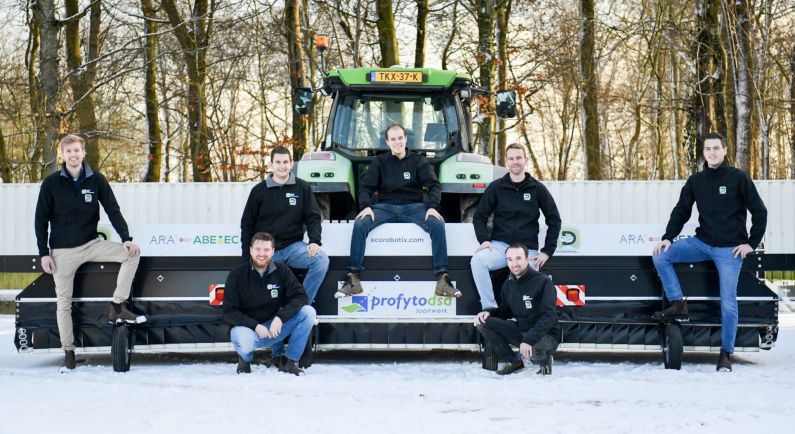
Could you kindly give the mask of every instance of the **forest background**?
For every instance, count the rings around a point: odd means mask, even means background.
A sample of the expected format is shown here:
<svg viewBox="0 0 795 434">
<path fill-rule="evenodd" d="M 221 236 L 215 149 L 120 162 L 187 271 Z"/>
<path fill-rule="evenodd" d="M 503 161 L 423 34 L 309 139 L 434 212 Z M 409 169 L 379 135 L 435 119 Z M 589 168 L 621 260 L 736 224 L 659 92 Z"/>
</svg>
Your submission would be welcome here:
<svg viewBox="0 0 795 434">
<path fill-rule="evenodd" d="M 296 158 L 317 146 L 323 136 L 330 101 L 316 92 L 313 113 L 301 117 L 291 109 L 296 87 L 319 87 L 323 77 L 313 40 L 317 34 L 328 34 L 332 46 L 326 53 L 326 68 L 397 65 L 451 69 L 470 73 L 477 84 L 490 90 L 515 89 L 518 93 L 518 117 L 497 120 L 487 99 L 476 110 L 477 151 L 501 164 L 507 142 L 526 143 L 531 152 L 528 170 L 540 180 L 598 179 L 643 180 L 684 179 L 698 169 L 703 136 L 714 130 L 727 137 L 729 161 L 756 179 L 795 179 L 795 0 L 302 0 L 0 0 L 0 177 L 3 182 L 36 182 L 56 169 L 58 138 L 72 131 L 87 137 L 87 161 L 114 181 L 178 182 L 259 180 L 265 175 L 268 151 L 278 144 L 291 147 Z"/>
</svg>

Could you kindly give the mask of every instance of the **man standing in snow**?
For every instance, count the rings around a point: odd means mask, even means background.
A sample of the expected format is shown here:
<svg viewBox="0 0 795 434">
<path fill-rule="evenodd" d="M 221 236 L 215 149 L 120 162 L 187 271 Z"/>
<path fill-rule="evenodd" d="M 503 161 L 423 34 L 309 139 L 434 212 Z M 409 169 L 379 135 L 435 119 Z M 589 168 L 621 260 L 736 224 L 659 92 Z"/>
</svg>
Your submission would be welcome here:
<svg viewBox="0 0 795 434">
<path fill-rule="evenodd" d="M 287 265 L 273 261 L 275 238 L 267 233 L 259 232 L 254 234 L 250 242 L 250 259 L 231 271 L 225 283 L 224 299 L 222 304 L 224 318 L 233 325 L 230 334 L 232 343 L 239 356 L 237 373 L 250 373 L 254 350 L 280 343 L 290 335 L 290 344 L 285 353 L 286 357 L 283 362 L 278 364 L 279 371 L 299 375 L 304 372 L 296 365 L 304 351 L 308 339 L 315 322 L 316 310 L 307 304 L 307 296 L 304 289 Z"/>
<path fill-rule="evenodd" d="M 132 282 L 139 263 L 140 249 L 133 241 L 111 188 L 104 176 L 83 162 L 86 154 L 84 138 L 71 134 L 61 138 L 60 149 L 64 162 L 60 170 L 45 178 L 42 184 L 35 212 L 35 231 L 43 271 L 53 275 L 57 300 L 56 318 L 62 347 L 65 352 L 64 369 L 69 370 L 75 369 L 75 353 L 73 323 L 71 314 L 74 279 L 78 268 L 87 261 L 120 262 L 117 284 L 109 308 L 109 321 L 134 323 L 143 322 L 147 319 L 130 311 L 125 304 L 130 294 Z M 121 243 L 100 239 L 97 232 L 100 203 L 123 242 Z"/>
<path fill-rule="evenodd" d="M 475 319 L 475 325 L 483 337 L 492 345 L 500 363 L 496 374 L 505 375 L 517 372 L 524 368 L 523 357 L 531 362 L 540 366 L 536 374 L 547 375 L 552 374 L 553 354 L 559 345 L 559 337 L 561 333 L 556 312 L 556 291 L 552 282 L 546 275 L 532 269 L 529 264 L 527 247 L 519 243 L 514 243 L 506 249 L 506 259 L 511 275 L 502 286 L 500 307 L 480 312 Z M 514 353 L 510 345 L 519 346 L 519 353 Z M 507 319 L 516 318 L 515 322 Z"/>
<path fill-rule="evenodd" d="M 733 352 L 738 320 L 736 290 L 743 259 L 758 246 L 765 232 L 767 217 L 767 210 L 750 178 L 741 170 L 728 166 L 725 160 L 727 151 L 723 137 L 715 132 L 706 136 L 703 147 L 705 162 L 704 170 L 690 176 L 681 191 L 679 200 L 672 212 L 662 240 L 653 250 L 653 262 L 662 282 L 670 307 L 653 315 L 655 319 L 663 321 L 685 321 L 689 320 L 687 305 L 674 268 L 674 263 L 713 261 L 718 271 L 720 284 L 722 340 L 717 366 L 717 371 L 732 371 L 731 356 Z M 696 236 L 673 242 L 691 216 L 693 203 L 697 205 L 699 213 L 699 226 L 696 231 Z M 748 210 L 752 215 L 752 225 L 749 236 L 746 226 Z"/>
<path fill-rule="evenodd" d="M 554 199 L 545 186 L 524 171 L 528 160 L 525 146 L 514 142 L 506 147 L 506 160 L 509 173 L 490 184 L 482 196 L 473 220 L 476 236 L 480 244 L 470 262 L 473 278 L 480 297 L 483 310 L 493 309 L 497 307 L 489 271 L 506 267 L 506 249 L 512 243 L 519 242 L 529 247 L 530 266 L 537 270 L 543 266 L 555 252 L 562 223 Z M 548 228 L 543 249 L 538 251 L 539 216 L 543 213 Z M 493 229 L 489 230 L 487 223 L 493 213 Z"/>
<path fill-rule="evenodd" d="M 308 270 L 303 283 L 308 298 L 306 303 L 311 305 L 329 268 L 329 259 L 326 253 L 321 250 L 321 213 L 308 183 L 296 177 L 292 172 L 293 163 L 290 151 L 282 146 L 277 146 L 271 152 L 271 160 L 269 166 L 273 172 L 253 188 L 246 203 L 241 220 L 241 239 L 244 258 L 249 256 L 251 237 L 258 232 L 266 232 L 272 234 L 275 240 L 273 261 L 283 262 L 290 267 Z M 280 342 L 272 346 L 273 363 L 277 366 L 282 362 L 283 346 Z M 310 243 L 303 242 L 305 226 Z"/>
</svg>

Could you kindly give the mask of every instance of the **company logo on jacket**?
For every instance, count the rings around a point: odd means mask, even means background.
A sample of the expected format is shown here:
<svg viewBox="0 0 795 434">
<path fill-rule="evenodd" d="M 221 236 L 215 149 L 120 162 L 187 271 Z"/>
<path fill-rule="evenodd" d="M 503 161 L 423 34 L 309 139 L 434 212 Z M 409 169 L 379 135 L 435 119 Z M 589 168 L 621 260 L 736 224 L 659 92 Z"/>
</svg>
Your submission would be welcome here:
<svg viewBox="0 0 795 434">
<path fill-rule="evenodd" d="M 720 186 L 719 189 L 719 194 L 724 195 L 727 193 L 727 187 L 725 186 Z"/>
<path fill-rule="evenodd" d="M 298 194 L 289 192 L 287 192 L 286 195 L 287 196 L 289 205 L 294 206 L 297 204 L 297 198 L 299 197 Z"/>
</svg>

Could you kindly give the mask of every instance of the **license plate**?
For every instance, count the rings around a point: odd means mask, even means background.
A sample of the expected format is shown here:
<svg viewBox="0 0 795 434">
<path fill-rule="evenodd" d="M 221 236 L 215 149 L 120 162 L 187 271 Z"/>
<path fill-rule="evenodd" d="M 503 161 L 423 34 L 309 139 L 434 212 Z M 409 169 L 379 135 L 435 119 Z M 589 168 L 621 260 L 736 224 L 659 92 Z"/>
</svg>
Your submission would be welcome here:
<svg viewBox="0 0 795 434">
<path fill-rule="evenodd" d="M 370 81 L 374 83 L 423 83 L 423 75 L 421 71 L 372 71 L 370 77 Z"/>
</svg>

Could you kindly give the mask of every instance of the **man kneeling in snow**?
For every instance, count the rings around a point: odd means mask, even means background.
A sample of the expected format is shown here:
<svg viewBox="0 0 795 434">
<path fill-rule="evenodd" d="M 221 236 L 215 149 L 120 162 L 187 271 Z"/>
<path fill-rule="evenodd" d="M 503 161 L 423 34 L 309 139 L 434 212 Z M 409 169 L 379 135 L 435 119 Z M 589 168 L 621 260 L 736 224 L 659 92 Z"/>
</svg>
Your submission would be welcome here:
<svg viewBox="0 0 795 434">
<path fill-rule="evenodd" d="M 254 350 L 275 344 L 290 336 L 290 344 L 285 352 L 286 358 L 280 363 L 274 364 L 280 371 L 299 375 L 304 372 L 296 365 L 303 353 L 314 323 L 316 314 L 314 308 L 307 305 L 307 295 L 302 286 L 287 265 L 273 262 L 272 258 L 275 252 L 273 235 L 259 231 L 251 238 L 250 259 L 231 271 L 226 281 L 223 305 L 223 317 L 234 326 L 230 332 L 232 344 L 239 356 L 237 373 L 250 373 Z"/>
<path fill-rule="evenodd" d="M 504 376 L 524 369 L 523 356 L 541 367 L 536 374 L 548 375 L 552 373 L 553 355 L 559 344 L 560 329 L 555 308 L 556 295 L 554 286 L 547 276 L 530 268 L 527 247 L 519 243 L 513 243 L 506 251 L 507 262 L 511 275 L 502 286 L 500 302 L 497 309 L 490 309 L 479 313 L 475 319 L 475 325 L 484 338 L 493 346 L 500 363 L 497 373 Z M 519 353 L 514 354 L 511 345 L 519 346 Z M 508 321 L 507 318 L 515 318 L 516 322 Z"/>
</svg>

